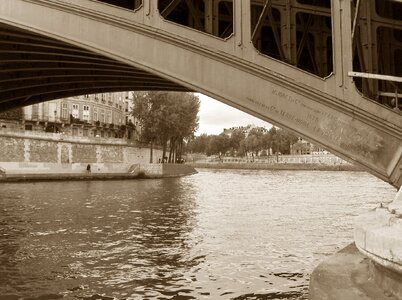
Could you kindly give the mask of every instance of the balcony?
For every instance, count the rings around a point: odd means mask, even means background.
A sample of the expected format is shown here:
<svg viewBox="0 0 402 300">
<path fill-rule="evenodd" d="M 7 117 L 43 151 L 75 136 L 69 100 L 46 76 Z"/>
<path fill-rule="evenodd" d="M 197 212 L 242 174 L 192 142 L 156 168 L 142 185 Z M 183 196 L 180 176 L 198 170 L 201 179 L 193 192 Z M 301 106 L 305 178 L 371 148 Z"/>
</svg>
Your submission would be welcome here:
<svg viewBox="0 0 402 300">
<path fill-rule="evenodd" d="M 47 122 L 54 123 L 69 123 L 69 119 L 67 118 L 62 118 L 58 116 L 45 116 L 37 114 L 33 114 L 29 115 L 25 114 L 24 116 L 24 120 L 27 121 Z"/>
</svg>

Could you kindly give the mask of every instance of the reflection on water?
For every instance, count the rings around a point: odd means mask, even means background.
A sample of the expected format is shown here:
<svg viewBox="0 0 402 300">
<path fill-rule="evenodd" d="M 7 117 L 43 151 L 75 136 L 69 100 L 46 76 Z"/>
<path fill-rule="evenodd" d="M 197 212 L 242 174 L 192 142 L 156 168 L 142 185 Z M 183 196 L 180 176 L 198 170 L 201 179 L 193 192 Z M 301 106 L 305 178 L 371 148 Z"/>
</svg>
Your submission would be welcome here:
<svg viewBox="0 0 402 300">
<path fill-rule="evenodd" d="M 0 299 L 175 299 L 306 299 L 309 274 L 320 261 L 352 241 L 353 217 L 380 203 L 392 200 L 396 190 L 364 173 L 328 172 L 201 170 L 199 174 L 184 178 L 155 180 L 2 184 L 0 190 Z"/>
</svg>

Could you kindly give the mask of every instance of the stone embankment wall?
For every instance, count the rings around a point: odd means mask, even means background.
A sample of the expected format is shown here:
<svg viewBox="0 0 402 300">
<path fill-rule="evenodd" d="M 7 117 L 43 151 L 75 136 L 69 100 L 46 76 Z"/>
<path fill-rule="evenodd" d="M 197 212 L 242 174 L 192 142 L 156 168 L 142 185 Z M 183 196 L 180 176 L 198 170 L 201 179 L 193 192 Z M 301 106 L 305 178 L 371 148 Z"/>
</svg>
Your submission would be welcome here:
<svg viewBox="0 0 402 300">
<path fill-rule="evenodd" d="M 21 174 L 38 173 L 76 173 L 85 172 L 88 164 L 91 164 L 91 173 L 127 173 L 131 166 L 137 164 L 148 164 L 150 161 L 150 149 L 137 144 L 129 144 L 125 140 L 117 139 L 89 138 L 66 136 L 58 134 L 37 132 L 4 130 L 0 130 L 0 170 L 8 174 L 17 173 Z M 162 151 L 158 149 L 154 149 L 153 153 L 154 161 L 157 161 L 162 155 Z"/>
<path fill-rule="evenodd" d="M 191 154 L 187 155 L 187 162 L 198 163 L 237 163 L 241 164 L 243 163 L 266 164 L 311 164 L 334 165 L 350 165 L 350 163 L 332 154 L 300 155 L 274 155 L 262 157 L 228 157 L 224 156 L 220 158 L 217 156 L 212 156 L 208 157 L 204 155 Z"/>
<path fill-rule="evenodd" d="M 322 171 L 362 171 L 362 169 L 350 164 L 337 165 L 333 165 L 313 163 L 249 163 L 228 163 L 189 163 L 189 165 L 195 168 L 201 168 L 224 169 L 240 169 L 263 170 L 298 170 L 315 171 L 313 170 Z"/>
<path fill-rule="evenodd" d="M 197 156 L 188 155 L 187 158 L 190 165 L 196 168 L 236 169 L 253 169 L 276 170 L 312 170 L 335 171 L 362 171 L 362 169 L 351 164 L 332 154 L 321 155 L 282 155 L 276 156 L 248 158 L 234 157 L 206 157 L 199 159 L 192 159 Z"/>
</svg>

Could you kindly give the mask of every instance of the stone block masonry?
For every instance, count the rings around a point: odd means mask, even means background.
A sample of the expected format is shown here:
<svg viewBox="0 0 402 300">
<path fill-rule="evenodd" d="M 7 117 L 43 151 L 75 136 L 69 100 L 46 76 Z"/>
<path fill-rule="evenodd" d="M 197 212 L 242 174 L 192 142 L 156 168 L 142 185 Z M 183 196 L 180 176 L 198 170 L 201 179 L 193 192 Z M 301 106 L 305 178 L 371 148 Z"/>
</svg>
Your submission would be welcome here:
<svg viewBox="0 0 402 300">
<path fill-rule="evenodd" d="M 58 157 L 60 157 L 60 163 L 65 164 L 67 164 L 71 162 L 72 160 L 71 156 L 70 158 L 71 148 L 71 144 L 69 144 L 59 143 L 58 152 L 59 150 Z"/>
<path fill-rule="evenodd" d="M 68 155 L 72 157 L 71 163 L 96 163 L 97 161 L 97 149 L 96 145 L 86 144 L 72 144 L 70 149 L 71 153 L 72 154 Z"/>
<path fill-rule="evenodd" d="M 112 145 L 105 146 L 101 145 L 97 147 L 98 149 L 98 153 L 102 154 L 101 155 L 99 159 L 100 160 L 105 163 L 123 163 L 124 161 L 124 154 L 123 156 L 124 151 L 124 147 L 122 146 L 110 146 Z"/>
<path fill-rule="evenodd" d="M 150 160 L 150 149 L 137 144 L 132 144 L 120 139 L 88 138 L 70 136 L 66 136 L 58 134 L 29 131 L 19 131 L 0 129 L 0 166 L 8 173 L 31 173 L 85 172 L 87 164 L 93 165 L 93 172 L 127 172 L 130 165 L 137 164 L 147 164 Z M 154 161 L 162 156 L 162 151 L 158 149 L 154 149 Z"/>
<path fill-rule="evenodd" d="M 0 161 L 7 162 L 13 162 L 18 161 L 22 162 L 25 161 L 25 150 L 24 139 L 16 139 L 12 137 L 8 137 L 6 136 L 0 138 Z"/>
<path fill-rule="evenodd" d="M 27 143 L 28 141 L 29 161 L 38 162 L 45 162 L 56 163 L 59 161 L 57 152 L 58 144 L 52 141 L 40 140 L 30 139 L 32 140 L 26 140 Z"/>
<path fill-rule="evenodd" d="M 17 131 L 0 129 L 0 182 L 13 181 L 52 180 L 96 180 L 119 179 L 152 178 L 175 177 L 190 175 L 196 173 L 195 169 L 182 164 L 174 165 L 156 163 L 150 164 L 150 149 L 137 144 L 132 144 L 120 139 L 87 138 L 61 135 L 52 133 Z M 162 156 L 162 150 L 154 148 L 153 153 L 154 161 L 157 162 Z M 87 172 L 87 164 L 91 164 L 91 172 Z"/>
</svg>

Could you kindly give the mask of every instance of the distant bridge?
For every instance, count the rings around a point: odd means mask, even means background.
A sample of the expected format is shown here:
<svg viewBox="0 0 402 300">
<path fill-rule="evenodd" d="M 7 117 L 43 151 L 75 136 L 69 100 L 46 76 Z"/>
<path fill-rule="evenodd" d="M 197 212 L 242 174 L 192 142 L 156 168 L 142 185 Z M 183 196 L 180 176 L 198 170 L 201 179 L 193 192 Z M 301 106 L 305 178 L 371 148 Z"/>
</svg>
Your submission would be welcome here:
<svg viewBox="0 0 402 300">
<path fill-rule="evenodd" d="M 402 100 L 402 43 L 401 1 L 392 0 L 141 0 L 0 0 L 0 111 L 54 99 L 84 94 L 130 90 L 167 90 L 200 92 L 277 125 L 289 129 L 340 156 L 363 167 L 373 174 L 397 187 L 402 186 Z"/>
</svg>

